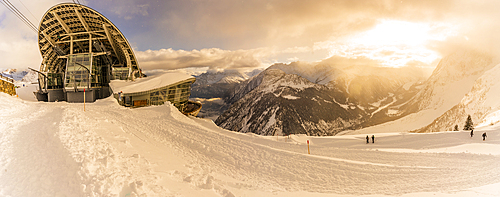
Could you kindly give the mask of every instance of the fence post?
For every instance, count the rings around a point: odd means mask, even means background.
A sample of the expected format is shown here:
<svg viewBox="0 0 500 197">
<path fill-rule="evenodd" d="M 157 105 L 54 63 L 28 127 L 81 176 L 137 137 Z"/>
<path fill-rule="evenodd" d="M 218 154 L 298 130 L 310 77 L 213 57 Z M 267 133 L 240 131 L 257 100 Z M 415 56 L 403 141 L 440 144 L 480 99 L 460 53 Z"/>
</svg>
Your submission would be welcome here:
<svg viewBox="0 0 500 197">
<path fill-rule="evenodd" d="M 307 140 L 308 154 L 310 154 L 309 144 L 309 140 Z"/>
</svg>

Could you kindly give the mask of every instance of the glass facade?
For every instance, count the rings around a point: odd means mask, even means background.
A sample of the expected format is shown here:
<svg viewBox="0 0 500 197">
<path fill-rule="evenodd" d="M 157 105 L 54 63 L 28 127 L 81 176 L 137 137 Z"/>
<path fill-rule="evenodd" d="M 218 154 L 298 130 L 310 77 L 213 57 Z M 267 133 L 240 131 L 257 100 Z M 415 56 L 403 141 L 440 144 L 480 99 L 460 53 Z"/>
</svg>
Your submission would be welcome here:
<svg viewBox="0 0 500 197">
<path fill-rule="evenodd" d="M 102 87 L 109 86 L 109 76 L 108 71 L 109 73 L 109 68 L 104 58 L 107 58 L 104 56 L 93 56 L 92 59 L 92 75 L 91 79 L 92 87 Z"/>
<path fill-rule="evenodd" d="M 91 61 L 91 54 L 78 54 L 74 55 L 69 55 L 68 58 L 66 69 L 65 80 L 65 86 L 67 89 L 70 88 L 86 88 L 90 86 L 89 79 L 89 75 L 88 70 L 92 70 Z"/>
<path fill-rule="evenodd" d="M 62 73 L 47 73 L 47 83 L 48 89 L 58 89 L 63 88 L 63 80 L 62 82 L 63 77 Z"/>
<path fill-rule="evenodd" d="M 127 80 L 128 79 L 129 69 L 130 68 L 124 67 L 114 67 L 113 70 L 113 79 Z"/>
<path fill-rule="evenodd" d="M 108 72 L 108 66 L 103 59 L 105 57 L 99 56 L 93 56 L 90 54 L 77 54 L 75 55 L 69 55 L 67 63 L 66 70 L 64 85 L 66 89 L 83 88 L 92 87 L 96 88 L 106 86 L 108 86 L 109 81 Z M 88 74 L 90 69 L 90 75 Z M 49 80 L 50 83 L 50 77 Z"/>
<path fill-rule="evenodd" d="M 153 105 L 161 105 L 165 103 L 166 101 L 170 101 L 172 103 L 177 107 L 187 102 L 190 95 L 190 89 L 192 82 L 188 82 L 180 84 L 173 86 L 167 86 L 157 91 L 150 93 L 150 104 Z"/>
</svg>

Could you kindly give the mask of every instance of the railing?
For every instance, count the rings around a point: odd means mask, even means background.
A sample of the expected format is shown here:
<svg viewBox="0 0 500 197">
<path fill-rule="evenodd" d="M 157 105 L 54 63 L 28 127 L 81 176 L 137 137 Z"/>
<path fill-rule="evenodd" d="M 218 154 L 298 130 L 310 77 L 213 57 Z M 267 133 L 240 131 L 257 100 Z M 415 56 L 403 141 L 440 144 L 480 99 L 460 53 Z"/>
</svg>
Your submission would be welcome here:
<svg viewBox="0 0 500 197">
<path fill-rule="evenodd" d="M 6 81 L 13 83 L 14 83 L 14 80 L 11 78 L 4 76 L 0 74 L 0 78 L 5 80 Z"/>
</svg>

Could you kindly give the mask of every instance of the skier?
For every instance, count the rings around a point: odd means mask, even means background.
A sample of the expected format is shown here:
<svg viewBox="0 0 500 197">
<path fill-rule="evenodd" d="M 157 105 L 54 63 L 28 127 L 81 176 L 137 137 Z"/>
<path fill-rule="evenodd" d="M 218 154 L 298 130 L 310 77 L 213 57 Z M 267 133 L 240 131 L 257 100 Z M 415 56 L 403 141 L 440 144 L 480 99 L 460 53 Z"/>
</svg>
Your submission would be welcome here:
<svg viewBox="0 0 500 197">
<path fill-rule="evenodd" d="M 473 130 L 471 130 L 470 134 L 471 138 L 472 138 L 474 134 L 473 135 Z"/>
<path fill-rule="evenodd" d="M 375 138 L 373 134 L 371 138 L 372 138 L 372 143 L 374 143 L 374 138 Z"/>
<path fill-rule="evenodd" d="M 366 143 L 369 143 L 369 136 L 367 134 L 366 139 Z"/>
<path fill-rule="evenodd" d="M 121 91 L 118 93 L 119 97 L 119 102 L 122 102 L 123 98 L 122 100 L 122 91 Z"/>
<path fill-rule="evenodd" d="M 485 140 L 485 139 L 487 136 L 485 131 L 482 135 L 483 139 L 484 142 Z"/>
</svg>

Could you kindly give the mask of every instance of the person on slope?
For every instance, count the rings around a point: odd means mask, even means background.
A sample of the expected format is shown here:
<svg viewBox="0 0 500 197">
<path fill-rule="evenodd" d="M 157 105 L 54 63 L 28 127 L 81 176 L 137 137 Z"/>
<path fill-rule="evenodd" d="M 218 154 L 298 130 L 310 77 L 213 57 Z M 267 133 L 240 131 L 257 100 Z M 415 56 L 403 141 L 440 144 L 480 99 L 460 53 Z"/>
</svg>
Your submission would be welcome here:
<svg viewBox="0 0 500 197">
<path fill-rule="evenodd" d="M 374 143 L 374 138 L 375 138 L 373 134 L 371 138 L 372 138 L 372 143 Z"/>
<path fill-rule="evenodd" d="M 366 143 L 369 143 L 369 136 L 367 134 L 366 139 Z"/>
<path fill-rule="evenodd" d="M 473 135 L 473 130 L 471 130 L 470 134 L 471 138 L 472 138 L 474 134 Z"/>
<path fill-rule="evenodd" d="M 485 139 L 487 136 L 485 131 L 482 135 L 483 139 L 484 142 L 485 140 Z"/>
</svg>

